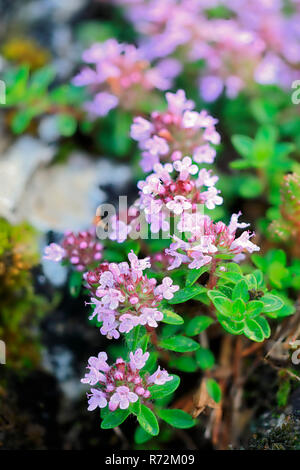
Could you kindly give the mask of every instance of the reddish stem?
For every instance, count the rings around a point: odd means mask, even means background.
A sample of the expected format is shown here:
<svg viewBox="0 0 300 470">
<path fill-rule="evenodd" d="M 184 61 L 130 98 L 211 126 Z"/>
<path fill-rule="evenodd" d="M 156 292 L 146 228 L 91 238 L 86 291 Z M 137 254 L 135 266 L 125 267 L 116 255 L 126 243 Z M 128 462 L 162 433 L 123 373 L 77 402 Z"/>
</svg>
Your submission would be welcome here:
<svg viewBox="0 0 300 470">
<path fill-rule="evenodd" d="M 216 260 L 214 257 L 211 264 L 211 268 L 209 276 L 208 287 L 209 289 L 213 289 L 216 285 L 217 281 L 217 277 L 215 276 L 216 266 Z"/>
</svg>

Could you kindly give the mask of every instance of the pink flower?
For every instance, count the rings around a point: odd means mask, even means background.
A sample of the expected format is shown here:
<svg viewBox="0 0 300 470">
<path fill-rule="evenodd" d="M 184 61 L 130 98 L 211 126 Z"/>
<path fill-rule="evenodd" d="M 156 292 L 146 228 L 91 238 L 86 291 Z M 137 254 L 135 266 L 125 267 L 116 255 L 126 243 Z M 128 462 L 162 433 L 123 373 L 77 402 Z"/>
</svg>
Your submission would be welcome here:
<svg viewBox="0 0 300 470">
<path fill-rule="evenodd" d="M 102 372 L 107 373 L 110 369 L 106 361 L 107 359 L 107 355 L 105 352 L 101 352 L 97 357 L 90 357 L 88 361 L 88 366 L 89 372 L 85 374 L 85 377 L 80 381 L 83 383 L 89 383 L 90 385 L 94 385 L 99 382 L 106 382 L 106 377 Z"/>
<path fill-rule="evenodd" d="M 145 365 L 149 357 L 149 353 L 144 353 L 139 347 L 136 351 L 130 353 L 130 360 L 126 361 L 120 356 L 112 366 L 108 366 L 108 369 L 103 373 L 104 377 L 97 382 L 93 381 L 92 385 L 98 387 L 91 389 L 91 394 L 87 394 L 89 407 L 87 408 L 90 412 L 98 407 L 104 408 L 108 405 L 109 411 L 114 411 L 118 408 L 123 409 L 127 409 L 131 403 L 135 403 L 138 399 L 147 406 L 147 400 L 151 399 L 151 394 L 149 387 L 154 383 L 158 384 L 163 384 L 167 381 L 172 379 L 165 370 L 158 368 L 156 372 L 150 376 L 147 371 L 140 372 Z M 106 360 L 106 353 L 99 353 L 98 358 Z M 96 358 L 92 358 L 93 363 Z"/>
<path fill-rule="evenodd" d="M 120 323 L 119 327 L 119 331 L 122 333 L 129 333 L 133 328 L 139 324 L 139 319 L 135 316 L 128 313 L 121 315 L 119 318 Z"/>
<path fill-rule="evenodd" d="M 113 274 L 109 271 L 106 271 L 102 273 L 100 277 L 100 285 L 102 288 L 106 288 L 107 287 L 111 288 L 115 285 L 113 284 L 115 283 Z"/>
<path fill-rule="evenodd" d="M 238 220 L 241 215 L 241 212 L 237 213 L 239 214 L 232 214 L 228 228 L 230 233 L 235 233 L 235 231 L 239 228 L 245 228 L 249 226 L 251 224 L 247 223 L 239 223 Z"/>
<path fill-rule="evenodd" d="M 104 352 L 100 352 L 98 355 L 98 357 L 90 357 L 88 361 L 89 365 L 92 367 L 96 368 L 101 371 L 106 372 L 110 369 L 106 361 L 107 361 L 107 354 Z"/>
<path fill-rule="evenodd" d="M 162 282 L 162 284 L 155 289 L 155 292 L 159 294 L 162 294 L 165 299 L 169 300 L 173 298 L 174 296 L 174 292 L 178 291 L 179 290 L 179 286 L 177 285 L 173 285 L 173 280 L 169 277 L 165 277 Z"/>
<path fill-rule="evenodd" d="M 91 319 L 97 316 L 97 320 L 102 323 L 100 330 L 101 334 L 105 335 L 110 339 L 114 338 L 118 339 L 121 333 L 128 333 L 138 325 L 148 325 L 154 327 L 158 326 L 157 322 L 162 320 L 163 315 L 159 310 L 159 305 L 162 299 L 162 294 L 156 291 L 156 280 L 148 277 L 142 272 L 146 269 L 151 267 L 150 258 L 140 259 L 131 251 L 128 256 L 130 263 L 130 267 L 127 262 L 118 263 L 102 263 L 93 271 L 88 272 L 85 276 L 86 286 L 91 290 L 91 304 L 95 306 L 93 313 L 88 317 Z M 177 289 L 176 286 L 170 286 L 171 290 Z"/>
<path fill-rule="evenodd" d="M 152 155 L 148 152 L 142 152 L 142 158 L 140 162 L 141 167 L 144 172 L 147 173 L 153 170 L 155 164 L 159 163 L 159 156 L 157 155 Z"/>
<path fill-rule="evenodd" d="M 252 235 L 247 231 L 243 232 L 240 237 L 236 237 L 236 230 L 247 226 L 248 224 L 237 222 L 240 214 L 233 214 L 229 226 L 221 222 L 214 223 L 207 215 L 199 217 L 195 224 L 192 216 L 185 220 L 185 224 L 182 224 L 181 229 L 190 232 L 188 241 L 184 241 L 175 236 L 174 241 L 170 246 L 170 248 L 165 250 L 167 255 L 173 258 L 168 269 L 175 269 L 183 263 L 188 265 L 191 269 L 198 269 L 204 265 L 209 264 L 213 258 L 219 263 L 218 253 L 222 254 L 231 255 L 235 262 L 240 261 L 246 252 L 251 253 L 259 250 L 259 247 L 250 241 Z"/>
<path fill-rule="evenodd" d="M 208 187 L 213 186 L 217 183 L 218 179 L 219 179 L 218 176 L 212 176 L 212 172 L 211 170 L 207 170 L 204 168 L 202 168 L 199 172 L 197 181 L 196 182 L 197 186 L 204 186 L 204 185 Z"/>
<path fill-rule="evenodd" d="M 98 78 L 96 71 L 95 71 L 88 67 L 84 67 L 78 75 L 74 77 L 73 82 L 74 86 L 81 86 L 90 85 L 96 82 Z"/>
<path fill-rule="evenodd" d="M 203 98 L 206 102 L 212 102 L 216 100 L 221 94 L 224 88 L 224 84 L 222 79 L 220 77 L 216 76 L 206 76 L 200 79 L 200 93 Z"/>
<path fill-rule="evenodd" d="M 76 234 L 72 232 L 66 232 L 64 237 L 60 245 L 53 243 L 44 249 L 46 254 L 47 255 L 43 258 L 58 262 L 66 258 L 77 271 L 84 271 L 86 267 L 92 267 L 95 263 L 101 259 L 102 255 L 103 246 L 97 239 L 94 227 L 87 231 L 81 231 Z"/>
<path fill-rule="evenodd" d="M 195 103 L 191 100 L 187 100 L 186 97 L 184 90 L 178 90 L 175 94 L 170 92 L 166 93 L 166 97 L 170 111 L 176 114 L 176 113 L 180 113 L 186 110 L 193 109 Z"/>
<path fill-rule="evenodd" d="M 176 161 L 172 164 L 168 163 L 164 165 L 156 164 L 153 173 L 146 177 L 145 181 L 140 181 L 137 186 L 140 190 L 139 199 L 134 203 L 134 207 L 138 209 L 139 215 L 143 213 L 152 233 L 156 233 L 160 230 L 167 231 L 170 229 L 170 217 L 182 216 L 177 223 L 177 228 L 181 225 L 189 210 L 196 217 L 199 205 L 205 204 L 207 208 L 212 209 L 217 205 L 221 204 L 223 200 L 219 195 L 220 191 L 212 185 L 219 179 L 203 168 L 196 179 L 198 167 L 193 165 L 190 157 L 186 157 L 182 160 Z M 130 223 L 134 225 L 134 218 Z"/>
<path fill-rule="evenodd" d="M 112 312 L 107 315 L 103 315 L 103 325 L 100 329 L 101 334 L 107 336 L 108 339 L 113 339 L 111 338 L 117 339 L 120 337 L 120 333 L 117 329 L 119 325 L 114 316 Z"/>
<path fill-rule="evenodd" d="M 153 125 L 147 120 L 141 117 L 135 117 L 132 125 L 130 134 L 133 139 L 139 141 L 143 141 L 149 139 L 152 131 L 153 131 Z"/>
<path fill-rule="evenodd" d="M 131 269 L 135 271 L 139 274 L 144 270 L 151 267 L 150 259 L 149 257 L 142 259 L 139 260 L 137 256 L 134 253 L 132 249 L 131 251 L 128 255 L 128 259 L 129 259 L 131 265 Z"/>
<path fill-rule="evenodd" d="M 216 150 L 208 144 L 205 144 L 195 149 L 194 156 L 193 155 L 194 160 L 198 163 L 213 163 L 216 155 Z"/>
<path fill-rule="evenodd" d="M 231 250 L 235 251 L 237 248 L 240 252 L 241 248 L 243 250 L 249 251 L 247 252 L 252 253 L 255 251 L 259 251 L 260 249 L 259 247 L 250 241 L 250 237 L 254 236 L 252 235 L 247 231 L 246 231 L 242 233 L 240 237 L 236 238 L 231 245 Z"/>
<path fill-rule="evenodd" d="M 166 370 L 164 369 L 161 370 L 159 365 L 158 368 L 151 376 L 149 376 L 147 380 L 148 384 L 152 384 L 151 383 L 158 385 L 163 385 L 167 382 L 173 379 L 173 376 L 170 376 Z"/>
<path fill-rule="evenodd" d="M 110 93 L 106 92 L 101 92 L 96 94 L 93 101 L 85 103 L 84 107 L 87 112 L 93 117 L 101 116 L 100 117 L 106 116 L 110 110 L 115 108 L 118 106 L 119 100 L 118 98 Z"/>
<path fill-rule="evenodd" d="M 112 288 L 109 288 L 106 290 L 104 292 L 101 286 L 96 292 L 97 296 L 102 297 L 102 301 L 105 306 L 110 309 L 113 310 L 117 309 L 119 305 L 119 303 L 124 301 L 124 297 L 120 291 L 116 289 Z"/>
<path fill-rule="evenodd" d="M 183 90 L 178 90 L 175 94 L 171 93 L 166 93 L 166 97 L 168 104 L 168 109 L 163 112 L 155 111 L 151 114 L 151 118 L 146 121 L 143 117 L 135 118 L 131 130 L 131 136 L 138 141 L 143 154 L 142 165 L 145 171 L 149 171 L 153 169 L 158 161 L 176 162 L 181 160 L 184 155 L 188 155 L 182 160 L 186 161 L 177 167 L 182 167 L 181 174 L 181 179 L 186 179 L 187 175 L 196 173 L 197 167 L 185 159 L 190 159 L 189 155 L 194 158 L 195 156 L 199 159 L 203 158 L 205 162 L 212 163 L 216 153 L 211 143 L 215 144 L 220 142 L 220 136 L 215 129 L 215 125 L 218 121 L 212 117 L 204 110 L 199 113 L 193 109 L 195 104 L 186 98 Z"/>
<path fill-rule="evenodd" d="M 170 248 L 165 250 L 166 255 L 169 255 L 171 259 L 170 266 L 169 264 L 168 270 L 176 269 L 176 268 L 180 267 L 182 263 L 185 263 L 189 261 L 189 257 L 185 254 L 176 251 L 177 247 L 176 244 L 172 243 L 170 247 Z"/>
<path fill-rule="evenodd" d="M 72 81 L 75 86 L 87 86 L 93 97 L 92 101 L 85 103 L 84 108 L 89 112 L 92 117 L 104 116 L 112 109 L 119 105 L 124 109 L 131 110 L 136 110 L 142 100 L 146 99 L 151 100 L 155 89 L 163 90 L 168 89 L 171 85 L 172 78 L 169 72 L 163 68 L 153 67 L 147 62 L 141 49 L 137 49 L 134 45 L 120 44 L 114 39 L 108 39 L 106 42 L 93 44 L 88 50 L 83 53 L 83 59 L 87 64 L 79 74 Z"/>
<path fill-rule="evenodd" d="M 183 115 L 182 122 L 183 127 L 186 128 L 191 128 L 198 127 L 199 119 L 199 113 L 195 111 L 185 111 Z"/>
<path fill-rule="evenodd" d="M 112 216 L 110 220 L 111 231 L 109 235 L 109 239 L 113 241 L 118 241 L 119 243 L 123 243 L 127 238 L 131 230 L 131 227 L 121 220 L 118 220 L 116 216 Z"/>
<path fill-rule="evenodd" d="M 88 411 L 92 411 L 96 409 L 97 407 L 101 408 L 105 408 L 107 405 L 107 400 L 105 395 L 106 394 L 101 391 L 97 389 L 93 388 L 91 390 L 92 393 L 87 395 L 89 399 L 88 402 L 89 406 L 88 407 Z"/>
<path fill-rule="evenodd" d="M 197 165 L 192 164 L 192 159 L 187 156 L 183 158 L 183 160 L 176 161 L 173 165 L 176 171 L 180 172 L 179 179 L 184 180 L 185 180 L 189 177 L 190 173 L 192 175 L 196 175 L 194 174 L 198 173 L 198 169 Z"/>
<path fill-rule="evenodd" d="M 116 388 L 116 392 L 114 393 L 110 399 L 109 404 L 109 409 L 112 411 L 116 410 L 119 406 L 120 409 L 126 409 L 129 407 L 130 403 L 135 403 L 138 399 L 138 395 L 135 393 L 130 391 L 130 389 L 126 386 L 120 386 Z"/>
<path fill-rule="evenodd" d="M 95 307 L 89 318 L 91 321 L 95 316 L 99 322 L 102 321 L 102 315 L 104 307 L 103 302 L 98 299 L 94 297 L 91 297 L 91 302 L 85 302 L 86 305 L 94 305 Z"/>
<path fill-rule="evenodd" d="M 48 246 L 46 246 L 44 251 L 45 255 L 43 257 L 44 259 L 56 262 L 60 262 L 61 260 L 65 258 L 66 254 L 64 249 L 59 245 L 55 243 L 52 243 Z"/>
<path fill-rule="evenodd" d="M 91 385 L 94 385 L 101 381 L 105 381 L 105 376 L 95 368 L 94 367 L 90 367 L 89 370 L 89 372 L 85 374 L 85 377 L 81 379 L 82 384 L 83 383 L 87 383 Z"/>
<path fill-rule="evenodd" d="M 162 138 L 155 135 L 154 134 L 153 138 L 149 138 L 145 143 L 144 146 L 147 151 L 152 155 L 156 156 L 157 155 L 163 155 L 168 153 L 169 149 L 169 147 L 166 141 Z"/>
<path fill-rule="evenodd" d="M 179 215 L 186 210 L 188 210 L 192 208 L 192 204 L 183 196 L 176 196 L 175 195 L 174 200 L 170 201 L 166 204 L 166 207 L 170 210 L 174 212 L 174 214 Z"/>
<path fill-rule="evenodd" d="M 190 257 L 194 260 L 187 266 L 191 269 L 199 269 L 203 266 L 210 263 L 212 261 L 212 257 L 207 255 L 205 255 L 202 253 L 197 251 L 193 251 L 190 255 Z"/>
<path fill-rule="evenodd" d="M 155 329 L 158 325 L 157 321 L 161 321 L 163 318 L 163 314 L 155 308 L 142 307 L 141 311 L 140 320 L 140 324 L 143 325 L 147 325 L 151 327 L 155 327 Z"/>
<path fill-rule="evenodd" d="M 149 353 L 148 352 L 144 353 L 143 352 L 141 348 L 139 348 L 134 352 L 136 353 L 130 352 L 130 365 L 132 370 L 134 371 L 138 369 L 142 369 L 145 365 L 149 357 Z"/>
<path fill-rule="evenodd" d="M 206 192 L 202 193 L 202 196 L 205 202 L 206 207 L 209 209 L 214 209 L 216 205 L 221 205 L 223 202 L 223 198 L 217 195 L 221 192 L 214 187 L 210 186 L 208 190 Z"/>
<path fill-rule="evenodd" d="M 206 128 L 203 135 L 204 139 L 213 144 L 218 145 L 220 142 L 220 134 L 216 131 L 214 127 L 210 127 Z"/>
</svg>

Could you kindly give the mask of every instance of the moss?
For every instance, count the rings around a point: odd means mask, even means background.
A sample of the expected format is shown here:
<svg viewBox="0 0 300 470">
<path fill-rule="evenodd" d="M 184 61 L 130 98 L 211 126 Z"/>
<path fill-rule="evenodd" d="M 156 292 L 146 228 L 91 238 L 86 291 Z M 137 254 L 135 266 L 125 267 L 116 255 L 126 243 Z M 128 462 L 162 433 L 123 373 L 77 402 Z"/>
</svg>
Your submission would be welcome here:
<svg viewBox="0 0 300 470">
<path fill-rule="evenodd" d="M 280 427 L 279 425 L 275 426 L 268 431 L 264 433 L 261 431 L 253 435 L 253 436 L 249 443 L 249 450 L 300 450 L 300 421 L 295 416 L 290 415 L 285 418 L 284 422 Z"/>
</svg>

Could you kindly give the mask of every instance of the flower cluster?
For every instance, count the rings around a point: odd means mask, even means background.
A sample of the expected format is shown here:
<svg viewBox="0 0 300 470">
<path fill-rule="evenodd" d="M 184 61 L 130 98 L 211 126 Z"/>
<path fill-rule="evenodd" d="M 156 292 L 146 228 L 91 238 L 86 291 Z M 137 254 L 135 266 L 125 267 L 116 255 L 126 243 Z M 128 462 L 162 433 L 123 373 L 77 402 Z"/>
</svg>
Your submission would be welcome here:
<svg viewBox="0 0 300 470">
<path fill-rule="evenodd" d="M 136 117 L 131 128 L 131 137 L 139 142 L 139 146 L 143 151 L 141 165 L 144 171 L 151 171 L 156 163 L 163 161 L 171 162 L 179 160 L 185 155 L 191 155 L 196 163 L 213 163 L 216 153 L 216 151 L 212 144 L 220 144 L 220 136 L 216 130 L 215 125 L 218 121 L 212 117 L 204 110 L 199 113 L 193 110 L 195 105 L 193 101 L 186 99 L 184 90 L 179 90 L 175 93 L 166 92 L 166 98 L 168 105 L 167 111 L 162 112 L 154 111 L 151 115 L 151 119 L 147 120 L 141 117 Z"/>
<path fill-rule="evenodd" d="M 126 262 L 118 263 L 103 263 L 96 270 L 86 273 L 85 278 L 87 285 L 91 292 L 91 303 L 95 307 L 89 319 L 96 317 L 99 322 L 103 322 L 100 332 L 110 338 L 118 339 L 121 333 L 127 333 L 138 325 L 145 325 L 152 328 L 158 326 L 157 322 L 162 320 L 163 314 L 159 309 L 159 305 L 162 299 L 171 299 L 180 286 L 173 285 L 173 281 L 168 277 L 165 277 L 160 285 L 156 285 L 157 281 L 144 275 L 143 271 L 151 266 L 148 258 L 139 260 L 132 251 L 128 256 L 130 265 Z"/>
<path fill-rule="evenodd" d="M 170 217 L 174 217 L 185 218 L 186 212 L 195 213 L 199 205 L 204 205 L 209 209 L 214 209 L 216 205 L 222 204 L 223 200 L 219 195 L 220 191 L 214 187 L 219 177 L 211 175 L 211 170 L 207 171 L 204 167 L 200 171 L 197 165 L 193 164 L 190 157 L 185 157 L 181 160 L 177 161 L 172 164 L 168 163 L 164 165 L 158 164 L 154 165 L 154 172 L 147 177 L 145 181 L 141 181 L 137 184 L 140 190 L 140 196 L 135 205 L 144 212 L 146 220 L 150 225 L 150 228 L 153 233 L 157 233 L 161 229 L 167 232 L 170 228 Z"/>
<path fill-rule="evenodd" d="M 125 362 L 122 358 L 118 358 L 112 366 L 107 365 L 107 354 L 104 352 L 100 352 L 97 357 L 90 357 L 88 361 L 88 372 L 80 382 L 91 384 L 91 394 L 87 394 L 88 398 L 88 410 L 93 412 L 97 407 L 104 408 L 107 406 L 110 411 L 114 411 L 118 408 L 123 409 L 127 409 L 131 403 L 140 402 L 147 405 L 151 397 L 151 393 L 148 387 L 154 384 L 158 385 L 162 385 L 173 379 L 165 369 L 161 370 L 160 367 L 151 375 L 146 372 L 144 373 L 140 371 L 145 365 L 149 357 L 149 352 L 144 353 L 139 347 L 135 352 L 131 352 L 129 362 Z"/>
<path fill-rule="evenodd" d="M 145 99 L 145 92 L 150 92 L 156 88 L 162 90 L 164 90 L 170 87 L 170 80 L 168 71 L 158 67 L 151 67 L 141 52 L 134 45 L 122 44 L 118 43 L 115 39 L 110 39 L 102 43 L 96 43 L 83 53 L 83 59 L 88 65 L 84 67 L 78 75 L 74 77 L 73 82 L 76 86 L 87 86 L 93 95 L 93 100 L 89 102 L 85 103 L 85 108 L 93 117 L 104 116 L 112 109 L 120 105 L 125 109 L 135 110 L 139 108 L 139 103 Z"/>
<path fill-rule="evenodd" d="M 141 47 L 149 61 L 159 58 L 176 57 L 182 62 L 193 62 L 200 59 L 205 59 L 204 73 L 199 76 L 199 89 L 202 96 L 206 101 L 214 101 L 225 90 L 228 97 L 233 98 L 245 87 L 252 87 L 254 82 L 265 84 L 277 84 L 286 88 L 297 78 L 297 71 L 300 61 L 300 36 L 299 32 L 300 12 L 297 0 L 291 3 L 288 15 L 285 0 L 270 1 L 266 0 L 226 0 L 226 18 L 217 18 L 208 14 L 211 9 L 224 3 L 217 1 L 169 0 L 163 3 L 158 0 L 140 1 L 115 0 L 115 2 L 123 4 L 130 19 L 141 34 Z"/>
<path fill-rule="evenodd" d="M 207 42 L 205 48 L 200 54 L 205 61 L 206 65 L 204 74 L 199 77 L 199 91 L 204 100 L 208 102 L 215 101 L 221 94 L 225 90 L 227 98 L 235 98 L 241 90 L 247 87 L 251 89 L 254 80 L 255 72 L 260 64 L 264 47 L 263 41 L 252 32 L 240 27 L 235 20 L 219 20 L 212 22 L 208 22 L 205 29 L 207 36 Z"/>
<path fill-rule="evenodd" d="M 239 237 L 236 237 L 236 232 L 238 228 L 246 228 L 249 224 L 243 223 L 239 223 L 238 219 L 241 213 L 232 215 L 229 225 L 227 226 L 222 222 L 214 223 L 207 215 L 198 217 L 190 216 L 185 218 L 182 230 L 191 234 L 187 242 L 174 236 L 174 241 L 166 251 L 166 254 L 173 257 L 173 261 L 168 269 L 170 270 L 179 267 L 182 263 L 187 264 L 190 269 L 199 269 L 203 266 L 209 264 L 220 255 L 232 255 L 234 261 L 238 261 L 244 258 L 244 252 L 252 253 L 261 249 L 249 240 L 255 234 L 248 231 L 243 231 Z"/>
<path fill-rule="evenodd" d="M 45 252 L 44 259 L 50 260 L 55 262 L 59 262 L 63 260 L 68 260 L 77 271 L 82 272 L 91 267 L 102 258 L 103 245 L 97 241 L 94 227 L 88 231 L 82 231 L 77 234 L 70 232 L 66 232 L 61 244 L 52 243 L 45 248 Z"/>
<path fill-rule="evenodd" d="M 154 165 L 154 172 L 147 176 L 145 181 L 138 181 L 139 197 L 129 209 L 127 215 L 111 216 L 110 223 L 111 231 L 108 235 L 110 239 L 122 243 L 130 233 L 135 232 L 139 236 L 143 236 L 143 222 L 149 225 L 151 231 L 154 235 L 161 230 L 165 232 L 171 232 L 177 228 L 182 232 L 183 221 L 189 215 L 199 213 L 205 207 L 210 210 L 223 203 L 223 198 L 219 195 L 221 191 L 214 187 L 219 178 L 212 174 L 212 170 L 200 169 L 193 163 L 191 158 L 187 156 L 180 160 L 163 165 L 159 163 Z"/>
</svg>

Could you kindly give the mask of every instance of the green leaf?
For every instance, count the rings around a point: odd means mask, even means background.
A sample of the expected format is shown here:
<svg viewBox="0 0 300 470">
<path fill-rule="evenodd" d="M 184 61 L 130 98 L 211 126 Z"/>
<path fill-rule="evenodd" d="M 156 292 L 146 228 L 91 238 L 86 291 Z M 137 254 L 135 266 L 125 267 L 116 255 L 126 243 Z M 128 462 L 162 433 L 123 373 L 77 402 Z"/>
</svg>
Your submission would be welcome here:
<svg viewBox="0 0 300 470">
<path fill-rule="evenodd" d="M 219 290 L 221 294 L 226 296 L 227 298 L 231 300 L 232 296 L 232 292 L 233 290 L 232 288 L 227 286 L 228 285 L 222 285 L 218 286 L 218 292 Z"/>
<path fill-rule="evenodd" d="M 155 436 L 159 434 L 159 427 L 157 419 L 153 412 L 146 406 L 142 404 L 141 407 L 141 411 L 138 417 L 137 418 L 139 423 L 144 430 L 149 434 L 153 436 Z"/>
<path fill-rule="evenodd" d="M 182 410 L 176 409 L 162 409 L 158 411 L 158 413 L 159 417 L 170 425 L 176 428 L 186 429 L 194 426 L 195 422 L 191 416 L 187 413 Z"/>
<path fill-rule="evenodd" d="M 228 272 L 224 271 L 226 272 L 218 272 L 218 276 L 235 284 L 241 280 L 242 278 L 243 280 L 243 275 L 237 272 Z"/>
<path fill-rule="evenodd" d="M 267 293 L 262 298 L 261 296 L 260 300 L 263 304 L 263 313 L 271 313 L 278 310 L 283 307 L 284 303 L 282 299 L 272 294 Z"/>
<path fill-rule="evenodd" d="M 229 319 L 220 315 L 218 315 L 218 319 L 223 328 L 228 332 L 232 334 L 237 335 L 242 333 L 244 328 L 244 322 L 242 321 L 234 321 L 233 319 Z"/>
<path fill-rule="evenodd" d="M 131 146 L 131 140 L 129 137 L 130 133 L 130 129 L 132 118 L 132 114 L 125 112 L 118 107 L 114 120 L 114 150 L 117 156 L 121 157 L 127 153 Z"/>
<path fill-rule="evenodd" d="M 149 334 L 147 333 L 139 337 L 136 346 L 136 348 L 141 348 L 144 354 L 146 352 L 148 343 L 149 341 Z"/>
<path fill-rule="evenodd" d="M 258 131 L 255 138 L 253 151 L 254 161 L 256 167 L 262 167 L 266 166 L 272 156 L 274 151 L 277 132 L 275 127 L 265 125 L 261 127 Z"/>
<path fill-rule="evenodd" d="M 148 442 L 153 436 L 145 431 L 141 426 L 137 426 L 134 436 L 135 443 L 140 444 L 142 444 Z"/>
<path fill-rule="evenodd" d="M 212 368 L 215 362 L 213 353 L 210 350 L 206 348 L 201 347 L 196 351 L 195 355 L 198 366 L 202 369 L 205 370 Z"/>
<path fill-rule="evenodd" d="M 12 124 L 11 124 L 13 132 L 16 134 L 20 134 L 20 133 L 24 132 L 29 125 L 34 114 L 31 109 L 25 109 L 17 112 L 14 116 L 12 120 Z"/>
<path fill-rule="evenodd" d="M 100 411 L 100 416 L 102 420 L 108 415 L 111 413 L 111 412 L 108 407 L 107 405 L 105 408 L 101 408 Z"/>
<path fill-rule="evenodd" d="M 177 357 L 170 361 L 169 366 L 177 369 L 181 371 L 191 373 L 196 371 L 197 369 L 197 364 L 195 360 L 192 356 L 180 356 L 182 357 Z"/>
<path fill-rule="evenodd" d="M 203 266 L 199 269 L 189 269 L 188 272 L 186 279 L 186 286 L 192 286 L 199 278 L 202 274 L 210 270 L 208 265 L 204 265 L 206 266 Z"/>
<path fill-rule="evenodd" d="M 234 135 L 231 140 L 234 147 L 240 155 L 244 157 L 246 159 L 251 159 L 252 155 L 253 155 L 254 141 L 250 137 L 242 135 Z"/>
<path fill-rule="evenodd" d="M 243 274 L 242 270 L 239 264 L 235 263 L 236 262 L 231 262 L 231 263 L 227 265 L 227 272 L 236 273 L 240 274 L 241 275 Z"/>
<path fill-rule="evenodd" d="M 229 316 L 229 318 L 232 314 L 232 302 L 226 297 L 218 291 L 217 291 L 212 290 L 208 292 L 208 295 L 218 312 L 225 316 Z"/>
<path fill-rule="evenodd" d="M 262 287 L 264 285 L 264 281 L 263 274 L 260 270 L 255 270 L 252 274 L 254 275 L 257 281 L 257 284 L 258 288 Z"/>
<path fill-rule="evenodd" d="M 245 276 L 249 291 L 250 290 L 257 290 L 258 287 L 256 278 L 253 274 L 249 274 Z"/>
<path fill-rule="evenodd" d="M 29 75 L 29 67 L 26 65 L 19 67 L 12 78 L 11 83 L 12 84 L 8 83 L 7 90 L 7 104 L 10 105 L 19 104 L 21 100 L 25 97 L 27 86 L 28 79 Z"/>
<path fill-rule="evenodd" d="M 245 180 L 241 182 L 241 183 L 238 189 L 240 194 L 243 198 L 255 198 L 261 195 L 264 189 L 263 183 L 258 179 L 260 178 L 255 177 L 248 175 L 250 176 L 245 177 Z"/>
<path fill-rule="evenodd" d="M 257 319 L 246 319 L 244 327 L 244 334 L 250 339 L 257 342 L 262 342 L 264 339 L 264 334 L 262 328 L 258 322 Z"/>
<path fill-rule="evenodd" d="M 271 330 L 269 325 L 267 321 L 264 317 L 259 317 L 254 320 L 259 324 L 259 325 L 261 328 L 265 338 L 269 338 L 271 334 Z"/>
<path fill-rule="evenodd" d="M 237 170 L 241 170 L 250 168 L 253 166 L 251 162 L 251 160 L 246 160 L 238 159 L 231 162 L 230 163 L 230 167 Z"/>
<path fill-rule="evenodd" d="M 254 300 L 247 303 L 247 311 L 246 313 L 249 318 L 254 318 L 259 315 L 262 311 L 263 307 L 263 302 L 255 300 Z"/>
<path fill-rule="evenodd" d="M 151 399 L 158 399 L 163 398 L 173 393 L 178 387 L 180 383 L 180 379 L 177 375 L 173 374 L 172 376 L 172 380 L 167 382 L 163 385 L 153 385 L 148 387 L 149 390 L 151 394 Z"/>
<path fill-rule="evenodd" d="M 138 325 L 132 329 L 129 333 L 125 334 L 125 340 L 129 351 L 135 351 L 137 348 L 138 342 L 142 335 L 141 332 L 141 325 Z"/>
<path fill-rule="evenodd" d="M 274 261 L 269 265 L 268 269 L 268 273 L 270 281 L 274 286 L 280 289 L 284 288 L 284 282 L 285 280 L 289 281 L 290 276 L 289 275 L 289 270 L 282 265 L 279 261 Z"/>
<path fill-rule="evenodd" d="M 233 302 L 232 307 L 232 314 L 233 318 L 232 319 L 236 321 L 242 321 L 244 317 L 244 314 L 246 310 L 246 305 L 244 301 L 240 298 L 238 298 Z"/>
<path fill-rule="evenodd" d="M 163 314 L 164 315 L 162 320 L 161 321 L 165 323 L 175 325 L 179 325 L 184 323 L 184 319 L 179 315 L 174 312 L 173 310 L 166 308 L 162 307 L 164 308 L 160 308 L 160 310 Z"/>
<path fill-rule="evenodd" d="M 81 290 L 82 282 L 82 273 L 81 273 L 77 271 L 72 271 L 70 276 L 69 283 L 69 288 L 71 296 L 76 298 L 77 297 L 79 296 Z"/>
<path fill-rule="evenodd" d="M 222 395 L 220 387 L 217 382 L 213 379 L 207 379 L 206 384 L 207 390 L 210 397 L 217 403 L 219 403 Z"/>
<path fill-rule="evenodd" d="M 30 81 L 30 91 L 34 91 L 34 93 L 40 93 L 46 90 L 52 81 L 54 80 L 56 73 L 53 67 L 47 65 L 40 69 L 39 69 L 32 74 L 32 77 Z"/>
<path fill-rule="evenodd" d="M 141 413 L 141 401 L 138 399 L 136 402 L 132 403 L 130 403 L 129 408 L 130 412 L 137 416 Z"/>
<path fill-rule="evenodd" d="M 192 285 L 194 286 L 187 287 L 175 292 L 174 296 L 171 300 L 167 300 L 169 304 L 177 304 L 185 302 L 200 294 L 201 293 L 206 292 L 206 288 L 204 286 L 196 285 Z"/>
<path fill-rule="evenodd" d="M 124 422 L 129 415 L 130 413 L 129 409 L 121 410 L 122 409 L 117 409 L 116 411 L 108 413 L 104 418 L 101 423 L 101 428 L 104 429 L 109 429 L 114 428 L 118 426 Z"/>
<path fill-rule="evenodd" d="M 198 316 L 191 319 L 187 325 L 185 329 L 185 333 L 189 336 L 194 336 L 199 334 L 209 327 L 214 321 L 213 319 L 207 316 L 203 315 L 202 316 Z"/>
<path fill-rule="evenodd" d="M 276 104 L 277 103 L 269 102 L 271 101 L 262 100 L 258 98 L 258 99 L 251 100 L 250 107 L 251 110 L 256 120 L 261 124 L 263 124 L 274 121 L 276 119 L 276 115 L 278 112 L 278 108 Z"/>
<path fill-rule="evenodd" d="M 61 135 L 65 137 L 69 137 L 71 136 L 75 133 L 77 126 L 77 122 L 75 118 L 69 114 L 59 114 L 57 120 L 58 129 Z"/>
<path fill-rule="evenodd" d="M 153 351 L 151 351 L 148 359 L 143 369 L 143 371 L 148 371 L 151 375 L 157 367 L 157 361 L 158 353 Z"/>
<path fill-rule="evenodd" d="M 166 349 L 171 350 L 177 352 L 188 352 L 195 351 L 199 348 L 199 344 L 195 341 L 191 339 L 184 336 L 178 335 L 162 340 L 159 344 L 160 347 Z"/>
<path fill-rule="evenodd" d="M 248 286 L 245 280 L 240 280 L 235 286 L 232 293 L 232 300 L 239 299 L 239 298 L 246 302 L 249 300 Z"/>
</svg>

